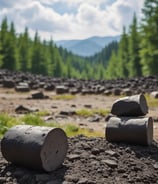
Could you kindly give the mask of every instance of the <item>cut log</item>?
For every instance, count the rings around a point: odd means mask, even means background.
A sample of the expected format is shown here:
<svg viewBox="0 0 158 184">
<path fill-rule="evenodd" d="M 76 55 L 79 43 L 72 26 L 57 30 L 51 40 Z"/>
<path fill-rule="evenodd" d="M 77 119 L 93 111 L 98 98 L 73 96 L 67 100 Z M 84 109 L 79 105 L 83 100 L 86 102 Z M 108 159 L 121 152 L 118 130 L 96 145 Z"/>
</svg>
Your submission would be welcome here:
<svg viewBox="0 0 158 184">
<path fill-rule="evenodd" d="M 154 91 L 150 93 L 150 96 L 153 98 L 158 98 L 158 91 Z"/>
<path fill-rule="evenodd" d="M 153 137 L 153 119 L 150 117 L 146 118 L 128 117 L 111 117 L 107 123 L 106 128 L 105 136 L 106 136 L 107 141 L 112 142 L 119 142 L 128 143 L 145 145 L 149 145 L 152 143 Z"/>
<path fill-rule="evenodd" d="M 122 98 L 119 99 L 115 101 L 113 105 L 112 106 L 111 113 L 118 116 L 143 116 L 147 114 L 148 112 L 148 108 L 146 100 L 144 95 L 142 94 L 138 95 L 135 95 Z"/>
<path fill-rule="evenodd" d="M 1 150 L 2 154 L 6 160 L 13 163 L 14 164 L 34 169 L 49 171 L 52 171 L 58 168 L 63 162 L 66 156 L 67 151 L 68 147 L 67 138 L 65 133 L 62 129 L 58 128 L 43 127 L 37 126 L 23 125 L 19 125 L 14 127 L 13 127 L 7 131 L 3 138 L 1 142 Z"/>
</svg>

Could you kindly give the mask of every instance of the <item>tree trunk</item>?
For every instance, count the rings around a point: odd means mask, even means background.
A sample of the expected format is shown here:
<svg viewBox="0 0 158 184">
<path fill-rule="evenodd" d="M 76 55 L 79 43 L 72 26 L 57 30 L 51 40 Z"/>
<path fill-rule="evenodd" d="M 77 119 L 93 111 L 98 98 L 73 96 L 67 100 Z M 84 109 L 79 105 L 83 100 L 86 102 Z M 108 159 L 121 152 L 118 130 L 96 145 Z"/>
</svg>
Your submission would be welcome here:
<svg viewBox="0 0 158 184">
<path fill-rule="evenodd" d="M 146 100 L 144 95 L 142 94 L 138 95 L 135 95 L 122 98 L 119 99 L 115 101 L 112 107 L 111 112 L 113 114 L 119 116 L 143 116 L 147 114 L 148 112 L 148 108 Z"/>
<path fill-rule="evenodd" d="M 145 145 L 149 145 L 152 143 L 153 137 L 153 120 L 151 117 L 147 118 L 121 117 L 111 117 L 107 123 L 106 130 L 106 137 L 107 141 L 112 142 L 121 142 L 128 143 Z"/>
<path fill-rule="evenodd" d="M 49 171 L 52 171 L 56 169 L 61 165 L 64 160 L 65 159 L 68 147 L 67 138 L 65 133 L 62 129 L 58 128 L 43 127 L 37 126 L 22 125 L 18 125 L 18 126 L 13 127 L 7 131 L 3 138 L 1 142 L 1 150 L 3 155 L 6 160 L 15 164 L 34 169 Z"/>
</svg>

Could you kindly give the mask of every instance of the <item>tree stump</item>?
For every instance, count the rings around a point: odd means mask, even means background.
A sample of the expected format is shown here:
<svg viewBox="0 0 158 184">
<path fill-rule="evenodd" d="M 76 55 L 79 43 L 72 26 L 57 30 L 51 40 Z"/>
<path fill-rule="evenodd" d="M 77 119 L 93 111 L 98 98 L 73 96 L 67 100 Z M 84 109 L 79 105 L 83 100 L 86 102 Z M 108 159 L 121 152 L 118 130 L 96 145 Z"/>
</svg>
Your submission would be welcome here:
<svg viewBox="0 0 158 184">
<path fill-rule="evenodd" d="M 68 147 L 67 138 L 65 133 L 62 129 L 58 128 L 43 127 L 37 126 L 23 125 L 19 125 L 14 127 L 13 127 L 7 131 L 3 138 L 1 142 L 1 150 L 2 154 L 6 160 L 15 164 L 26 167 L 34 169 L 49 171 L 52 171 L 56 169 L 61 165 L 64 160 L 65 159 Z"/>
<path fill-rule="evenodd" d="M 112 142 L 121 142 L 128 143 L 145 145 L 149 145 L 152 143 L 153 137 L 153 119 L 150 117 L 146 118 L 130 117 L 111 117 L 107 123 L 106 129 L 106 133 L 105 131 L 107 141 Z"/>
<path fill-rule="evenodd" d="M 146 100 L 144 95 L 142 94 L 138 95 L 135 95 L 122 98 L 119 99 L 115 101 L 113 105 L 112 106 L 111 113 L 117 116 L 143 116 L 147 114 L 148 112 L 148 108 Z"/>
</svg>

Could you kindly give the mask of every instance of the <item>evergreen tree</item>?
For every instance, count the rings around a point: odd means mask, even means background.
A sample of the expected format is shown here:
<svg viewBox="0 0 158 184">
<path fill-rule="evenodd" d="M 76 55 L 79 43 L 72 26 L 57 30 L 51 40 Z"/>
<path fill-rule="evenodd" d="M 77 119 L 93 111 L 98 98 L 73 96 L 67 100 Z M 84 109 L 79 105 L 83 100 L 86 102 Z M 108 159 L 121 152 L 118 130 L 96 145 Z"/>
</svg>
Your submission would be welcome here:
<svg viewBox="0 0 158 184">
<path fill-rule="evenodd" d="M 128 67 L 129 77 L 133 77 L 140 76 L 142 75 L 141 70 L 140 58 L 139 54 L 140 48 L 140 35 L 138 31 L 137 20 L 136 16 L 134 13 L 133 22 L 131 26 L 130 25 L 129 40 L 129 62 Z"/>
<path fill-rule="evenodd" d="M 141 58 L 141 62 L 143 66 L 143 74 L 146 75 L 154 74 L 158 74 L 158 33 L 158 0 L 145 0 L 144 6 L 143 10 L 144 18 L 142 21 L 141 30 L 142 28 L 142 34 L 141 49 L 140 54 Z"/>
<path fill-rule="evenodd" d="M 128 48 L 128 37 L 126 33 L 125 27 L 123 27 L 123 32 L 119 45 L 118 54 L 117 58 L 118 57 L 117 69 L 117 73 L 118 77 L 124 77 L 122 78 L 128 77 L 128 63 L 129 59 Z"/>
<path fill-rule="evenodd" d="M 48 44 L 48 51 L 49 59 L 46 61 L 48 61 L 47 66 L 47 71 L 48 75 L 53 76 L 54 74 L 54 58 L 55 60 L 54 53 L 54 44 L 52 39 L 51 38 Z"/>
<path fill-rule="evenodd" d="M 6 67 L 7 57 L 8 49 L 7 51 L 8 47 L 7 49 L 8 43 L 8 24 L 6 16 L 2 21 L 1 25 L 0 36 L 1 49 L 0 52 L 1 52 L 0 55 L 4 58 L 0 58 L 2 59 L 1 62 L 1 67 L 4 68 Z"/>
<path fill-rule="evenodd" d="M 40 38 L 38 35 L 38 31 L 37 33 L 36 31 L 33 44 L 32 52 L 31 65 L 32 63 L 31 71 L 32 73 L 39 74 L 46 74 L 46 70 L 45 53 L 43 48 L 43 44 L 41 43 Z"/>
<path fill-rule="evenodd" d="M 21 34 L 19 38 L 18 45 L 18 66 L 17 66 L 19 70 L 23 71 L 27 72 L 25 71 L 30 71 L 31 66 L 30 65 L 30 41 L 28 33 L 28 29 L 26 27 L 25 30 L 24 34 Z"/>
<path fill-rule="evenodd" d="M 63 71 L 62 67 L 63 63 L 62 64 L 62 59 L 57 48 L 58 47 L 54 47 L 54 63 L 53 67 L 54 71 L 53 70 L 54 77 L 62 77 L 63 75 Z"/>
<path fill-rule="evenodd" d="M 16 37 L 15 32 L 14 25 L 15 24 L 11 23 L 10 28 L 9 30 L 8 25 L 7 18 L 4 18 L 1 25 L 1 32 L 0 36 L 1 48 L 1 55 L 3 55 L 2 64 L 2 68 L 3 68 L 7 69 L 12 70 L 16 69 L 15 65 L 16 61 Z"/>
<path fill-rule="evenodd" d="M 118 64 L 116 63 L 118 63 L 118 59 L 115 51 L 113 51 L 111 58 L 110 58 L 106 72 L 106 79 L 113 79 L 118 77 L 118 70 L 117 72 L 118 68 Z"/>
<path fill-rule="evenodd" d="M 10 65 L 10 70 L 16 70 L 17 68 L 16 69 L 17 54 L 17 42 L 16 33 L 15 29 L 14 24 L 15 23 L 11 22 L 9 35 L 10 37 L 10 45 L 9 43 L 10 47 L 10 55 L 9 53 L 10 57 L 10 63 L 9 61 Z"/>
</svg>

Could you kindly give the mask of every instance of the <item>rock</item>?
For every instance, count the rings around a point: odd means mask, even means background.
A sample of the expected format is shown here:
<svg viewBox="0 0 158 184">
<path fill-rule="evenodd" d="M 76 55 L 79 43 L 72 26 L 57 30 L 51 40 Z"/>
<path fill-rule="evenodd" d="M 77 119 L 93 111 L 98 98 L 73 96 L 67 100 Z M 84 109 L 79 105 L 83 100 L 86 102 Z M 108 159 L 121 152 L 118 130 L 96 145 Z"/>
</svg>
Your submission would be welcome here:
<svg viewBox="0 0 158 184">
<path fill-rule="evenodd" d="M 53 84 L 46 84 L 44 87 L 45 90 L 47 91 L 51 91 L 55 90 L 55 85 Z"/>
<path fill-rule="evenodd" d="M 70 160 L 70 161 L 75 160 L 80 158 L 80 155 L 76 154 L 71 154 L 66 157 Z"/>
<path fill-rule="evenodd" d="M 8 88 L 14 88 L 15 84 L 14 80 L 10 79 L 6 79 L 8 78 L 5 79 L 2 81 L 3 87 Z"/>
<path fill-rule="evenodd" d="M 132 95 L 132 90 L 128 88 L 126 88 L 122 90 L 121 95 L 130 96 Z"/>
<path fill-rule="evenodd" d="M 29 92 L 30 90 L 29 86 L 15 86 L 15 90 L 18 92 Z"/>
<path fill-rule="evenodd" d="M 112 94 L 112 91 L 110 90 L 105 90 L 103 94 L 108 96 Z"/>
<path fill-rule="evenodd" d="M 87 108 L 92 108 L 92 105 L 89 104 L 85 104 L 84 107 Z"/>
<path fill-rule="evenodd" d="M 48 96 L 44 96 L 43 92 L 40 91 L 32 93 L 32 99 L 45 99 L 50 98 Z"/>
<path fill-rule="evenodd" d="M 153 165 L 154 169 L 158 170 L 158 163 L 156 163 Z"/>
<path fill-rule="evenodd" d="M 64 86 L 60 85 L 62 86 L 56 86 L 55 91 L 56 89 L 56 94 L 62 94 L 70 92 L 69 91 L 68 87 Z"/>
<path fill-rule="evenodd" d="M 106 152 L 105 150 L 105 153 L 111 156 L 114 156 L 115 157 L 119 155 L 115 152 L 111 150 L 107 150 Z"/>
<path fill-rule="evenodd" d="M 89 117 L 88 120 L 90 122 L 99 122 L 101 120 L 101 116 L 97 115 L 96 115 L 92 117 Z"/>
<path fill-rule="evenodd" d="M 79 90 L 77 88 L 73 88 L 69 90 L 69 93 L 73 95 L 77 94 L 78 92 L 79 94 Z"/>
<path fill-rule="evenodd" d="M 121 94 L 121 89 L 117 88 L 113 89 L 113 93 L 112 91 L 113 95 L 118 96 Z"/>
<path fill-rule="evenodd" d="M 108 166 L 112 168 L 116 168 L 118 166 L 117 162 L 113 160 L 108 159 L 106 160 L 102 160 L 102 162 L 107 164 Z"/>
<path fill-rule="evenodd" d="M 100 149 L 94 148 L 93 148 L 91 152 L 92 154 L 96 155 L 100 153 Z"/>
<path fill-rule="evenodd" d="M 38 110 L 39 109 L 34 109 L 21 105 L 20 105 L 15 108 L 15 112 L 18 114 L 24 114 L 32 112 L 37 112 Z"/>
<path fill-rule="evenodd" d="M 86 178 L 81 178 L 78 182 L 77 184 L 88 184 L 88 179 Z"/>
<path fill-rule="evenodd" d="M 76 115 L 76 112 L 72 110 L 69 110 L 65 111 L 60 111 L 60 114 L 63 115 L 69 116 Z"/>
<path fill-rule="evenodd" d="M 79 178 L 74 175 L 69 176 L 69 175 L 65 177 L 65 180 L 69 182 L 73 182 L 77 183 L 79 179 Z"/>
</svg>

